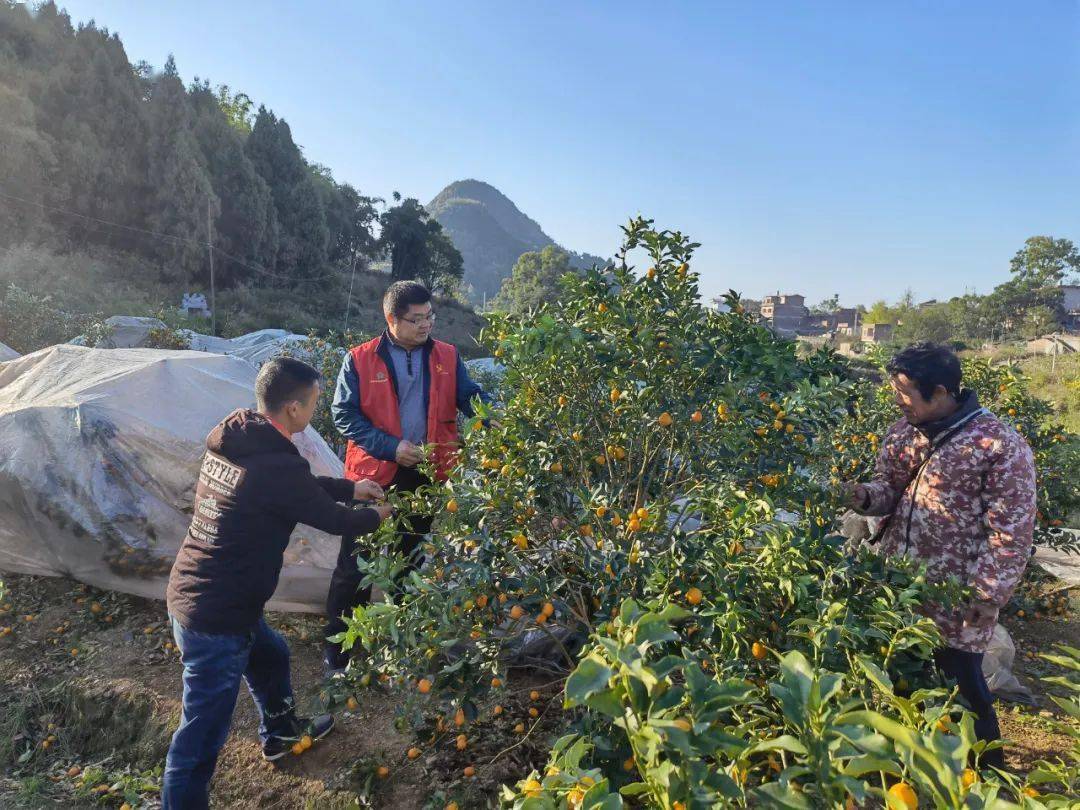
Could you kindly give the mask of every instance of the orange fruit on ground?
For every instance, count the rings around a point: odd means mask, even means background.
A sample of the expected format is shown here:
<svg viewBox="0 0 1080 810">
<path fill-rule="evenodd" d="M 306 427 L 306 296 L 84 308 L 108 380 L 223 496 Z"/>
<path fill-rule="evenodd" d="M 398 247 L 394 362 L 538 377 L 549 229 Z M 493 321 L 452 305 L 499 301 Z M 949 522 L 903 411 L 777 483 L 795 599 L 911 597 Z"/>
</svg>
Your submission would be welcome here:
<svg viewBox="0 0 1080 810">
<path fill-rule="evenodd" d="M 413 747 L 408 750 L 407 755 L 408 759 L 413 760 L 417 759 L 421 754 L 421 748 Z"/>
<path fill-rule="evenodd" d="M 455 714 L 454 722 L 457 727 L 462 727 L 465 723 L 465 716 L 464 712 L 462 708 L 458 708 Z"/>
<path fill-rule="evenodd" d="M 644 520 L 649 517 L 649 513 L 647 509 L 643 507 L 636 509 L 635 516 L 640 520 Z"/>
<path fill-rule="evenodd" d="M 911 786 L 904 782 L 898 782 L 889 789 L 888 795 L 894 799 L 900 802 L 909 810 L 915 810 L 918 806 L 918 798 Z"/>
<path fill-rule="evenodd" d="M 530 700 L 536 701 L 540 699 L 540 693 L 536 690 L 532 690 L 530 693 Z"/>
<path fill-rule="evenodd" d="M 459 507 L 457 501 L 452 499 L 446 504 L 446 510 L 451 513 L 456 513 Z"/>
<path fill-rule="evenodd" d="M 558 398 L 558 403 L 560 406 L 564 406 L 568 404 L 568 398 L 564 395 L 560 395 Z"/>
<path fill-rule="evenodd" d="M 491 682 L 492 688 L 498 688 L 503 685 L 503 681 L 498 677 L 494 677 Z"/>
<path fill-rule="evenodd" d="M 583 437 L 581 433 L 576 431 L 571 434 L 572 440 L 576 442 L 580 442 Z"/>
<path fill-rule="evenodd" d="M 310 749 L 313 744 L 313 741 L 310 735 L 303 735 L 299 742 L 304 751 Z"/>
<path fill-rule="evenodd" d="M 754 658 L 760 660 L 764 659 L 768 653 L 767 647 L 760 642 L 754 642 L 751 648 L 751 652 Z"/>
<path fill-rule="evenodd" d="M 501 705 L 497 705 L 493 707 L 493 716 L 499 716 L 503 713 L 504 709 Z"/>
<path fill-rule="evenodd" d="M 615 403 L 619 400 L 621 396 L 621 392 L 617 388 L 613 388 L 610 392 L 609 397 L 611 402 Z"/>
<path fill-rule="evenodd" d="M 531 718 L 537 718 L 539 714 L 538 710 L 534 707 L 530 707 L 528 712 Z"/>
<path fill-rule="evenodd" d="M 695 586 L 688 589 L 686 596 L 687 602 L 692 605 L 699 605 L 703 598 L 703 594 L 701 590 Z"/>
<path fill-rule="evenodd" d="M 556 474 L 563 472 L 563 465 L 559 462 L 554 462 L 548 466 L 549 471 Z"/>
<path fill-rule="evenodd" d="M 611 519 L 610 522 L 612 526 L 617 527 L 621 525 L 623 521 L 621 517 L 617 514 L 614 514 Z"/>
<path fill-rule="evenodd" d="M 475 767 L 471 766 L 466 766 L 463 770 L 463 774 L 465 778 L 472 778 L 475 774 Z"/>
<path fill-rule="evenodd" d="M 701 411 L 697 409 L 691 416 L 691 420 L 696 423 L 700 423 L 703 419 L 703 415 Z"/>
<path fill-rule="evenodd" d="M 525 732 L 525 727 L 523 723 L 518 723 L 514 728 L 515 732 L 520 734 Z"/>
<path fill-rule="evenodd" d="M 459 734 L 456 739 L 456 746 L 457 750 L 461 751 L 466 749 L 468 745 L 468 741 L 465 734 Z"/>
<path fill-rule="evenodd" d="M 535 617 L 535 623 L 540 624 L 544 624 L 548 621 L 548 616 L 542 612 Z"/>
<path fill-rule="evenodd" d="M 630 532 L 635 532 L 641 529 L 641 523 L 636 517 L 629 520 L 627 527 Z"/>
<path fill-rule="evenodd" d="M 528 544 L 527 537 L 522 534 L 518 534 L 513 537 L 513 543 L 521 550 L 525 550 L 528 548 Z"/>
<path fill-rule="evenodd" d="M 445 806 L 444 810 L 459 810 L 459 806 L 456 801 L 451 801 Z"/>
<path fill-rule="evenodd" d="M 383 780 L 389 776 L 390 770 L 387 766 L 383 765 L 378 767 L 377 772 L 377 776 Z"/>
<path fill-rule="evenodd" d="M 511 618 L 516 620 L 520 619 L 524 616 L 525 612 L 523 608 L 519 605 L 514 605 L 511 609 L 510 614 Z"/>
<path fill-rule="evenodd" d="M 67 775 L 69 778 L 73 778 L 77 776 L 81 773 L 81 768 L 78 766 L 73 766 L 67 771 Z"/>
<path fill-rule="evenodd" d="M 295 742 L 291 747 L 291 752 L 295 755 L 299 755 L 303 753 L 305 749 L 303 747 L 300 742 Z"/>
<path fill-rule="evenodd" d="M 355 711 L 359 705 L 354 697 L 351 696 L 347 699 L 346 704 L 347 708 L 351 711 Z"/>
<path fill-rule="evenodd" d="M 628 772 L 633 770 L 636 766 L 636 762 L 635 757 L 631 756 L 623 762 L 623 769 Z"/>
<path fill-rule="evenodd" d="M 431 681 L 427 678 L 423 678 L 418 682 L 417 687 L 418 691 L 422 694 L 426 694 L 430 692 L 432 685 Z"/>
<path fill-rule="evenodd" d="M 543 606 L 541 612 L 545 615 L 549 617 L 554 614 L 555 610 L 554 605 L 550 602 L 546 602 Z"/>
<path fill-rule="evenodd" d="M 605 303 L 601 302 L 597 308 L 597 312 L 601 314 L 605 313 L 609 309 Z"/>
<path fill-rule="evenodd" d="M 591 525 L 585 524 L 579 526 L 579 531 L 582 536 L 587 537 L 592 537 L 593 533 L 593 529 Z"/>
<path fill-rule="evenodd" d="M 606 506 L 600 505 L 595 510 L 595 514 L 598 518 L 602 518 L 606 515 L 608 510 Z"/>
<path fill-rule="evenodd" d="M 486 594 L 480 594 L 476 599 L 476 603 L 480 608 L 484 608 L 487 606 L 489 599 Z"/>
</svg>

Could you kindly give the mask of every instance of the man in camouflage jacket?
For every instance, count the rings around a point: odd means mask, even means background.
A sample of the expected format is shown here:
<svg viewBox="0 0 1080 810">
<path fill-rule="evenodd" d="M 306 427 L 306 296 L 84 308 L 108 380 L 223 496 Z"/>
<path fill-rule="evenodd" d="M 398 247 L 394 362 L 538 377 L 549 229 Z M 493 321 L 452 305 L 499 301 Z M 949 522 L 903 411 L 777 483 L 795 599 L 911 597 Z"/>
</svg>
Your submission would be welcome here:
<svg viewBox="0 0 1080 810">
<path fill-rule="evenodd" d="M 957 682 L 963 699 L 977 715 L 976 730 L 981 740 L 996 740 L 1000 737 L 993 701 L 980 667 L 999 613 L 1020 581 L 1031 552 L 1036 500 L 1035 470 L 1031 448 L 1018 433 L 980 405 L 974 392 L 961 389 L 960 362 L 948 348 L 919 343 L 897 354 L 887 367 L 898 406 L 905 417 L 891 427 L 883 442 L 871 482 L 847 485 L 849 506 L 865 515 L 886 516 L 878 546 L 883 555 L 908 555 L 925 563 L 932 581 L 954 576 L 973 590 L 971 603 L 950 609 L 936 604 L 926 604 L 923 611 L 939 625 L 946 644 L 934 657 L 944 677 Z M 983 763 L 1000 766 L 1004 763 L 999 749 L 983 755 Z"/>
</svg>

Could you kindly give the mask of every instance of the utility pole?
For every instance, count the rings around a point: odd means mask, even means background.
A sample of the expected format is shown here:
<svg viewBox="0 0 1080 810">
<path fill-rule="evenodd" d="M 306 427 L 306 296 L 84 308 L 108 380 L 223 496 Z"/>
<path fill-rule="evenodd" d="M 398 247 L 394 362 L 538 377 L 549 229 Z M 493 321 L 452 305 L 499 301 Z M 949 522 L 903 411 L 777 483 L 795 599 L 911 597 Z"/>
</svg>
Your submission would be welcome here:
<svg viewBox="0 0 1080 810">
<path fill-rule="evenodd" d="M 350 284 L 344 320 L 343 333 L 347 333 L 348 329 L 348 325 L 351 308 L 351 300 L 353 292 L 353 287 L 355 279 L 356 256 L 355 251 L 352 264 Z"/>
<path fill-rule="evenodd" d="M 207 229 L 208 239 L 207 244 L 209 261 L 211 296 L 211 334 L 216 336 L 216 290 L 212 238 L 212 220 L 211 201 L 208 197 L 207 204 Z"/>
</svg>

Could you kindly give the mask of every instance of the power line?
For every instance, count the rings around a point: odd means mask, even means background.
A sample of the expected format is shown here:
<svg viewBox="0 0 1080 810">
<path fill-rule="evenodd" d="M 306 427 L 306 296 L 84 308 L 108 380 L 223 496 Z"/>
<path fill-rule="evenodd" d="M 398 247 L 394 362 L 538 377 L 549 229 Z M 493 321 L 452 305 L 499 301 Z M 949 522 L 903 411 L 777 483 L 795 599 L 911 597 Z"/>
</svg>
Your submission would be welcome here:
<svg viewBox="0 0 1080 810">
<path fill-rule="evenodd" d="M 10 194 L 0 190 L 0 197 L 35 206 L 50 211 L 76 217 L 103 225 L 200 248 L 206 247 L 206 244 L 192 239 L 114 222 Z M 295 285 L 316 283 L 340 277 L 335 274 L 299 278 L 276 273 L 258 265 L 251 264 L 232 255 L 213 245 L 209 245 L 210 249 L 222 257 L 248 270 Z"/>
</svg>

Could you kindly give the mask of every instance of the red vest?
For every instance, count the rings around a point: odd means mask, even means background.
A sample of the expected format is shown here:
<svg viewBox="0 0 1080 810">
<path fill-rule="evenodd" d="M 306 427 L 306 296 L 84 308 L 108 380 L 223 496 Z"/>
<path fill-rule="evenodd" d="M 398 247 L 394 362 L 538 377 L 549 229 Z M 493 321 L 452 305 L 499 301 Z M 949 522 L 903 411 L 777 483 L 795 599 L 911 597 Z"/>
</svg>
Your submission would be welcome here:
<svg viewBox="0 0 1080 810">
<path fill-rule="evenodd" d="M 438 480 L 445 480 L 455 462 L 458 437 L 457 426 L 457 350 L 450 344 L 432 339 L 428 370 L 429 396 L 427 420 L 427 445 L 429 456 L 435 467 Z M 395 437 L 401 437 L 402 433 L 399 405 L 389 369 L 377 352 L 382 336 L 351 349 L 351 356 L 359 382 L 361 411 L 375 427 Z M 385 487 L 391 482 L 398 468 L 396 462 L 377 459 L 350 439 L 346 448 L 345 476 L 352 480 L 371 479 Z"/>
</svg>

